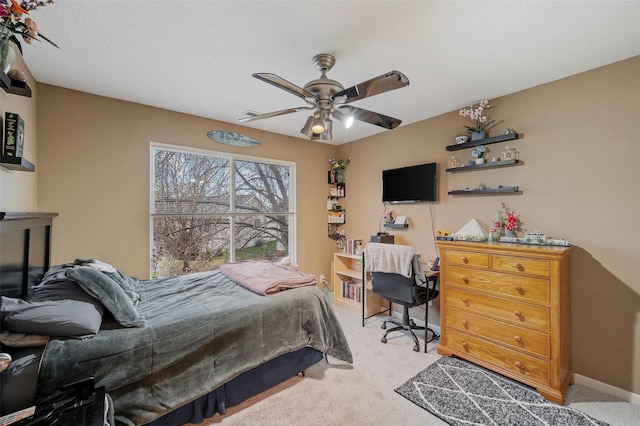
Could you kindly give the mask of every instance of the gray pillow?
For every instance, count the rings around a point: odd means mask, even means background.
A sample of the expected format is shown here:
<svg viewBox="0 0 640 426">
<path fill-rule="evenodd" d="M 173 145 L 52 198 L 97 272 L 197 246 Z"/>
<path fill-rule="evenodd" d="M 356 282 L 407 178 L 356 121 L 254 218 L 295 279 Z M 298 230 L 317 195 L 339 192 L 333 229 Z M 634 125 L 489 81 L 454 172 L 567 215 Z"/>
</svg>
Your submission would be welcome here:
<svg viewBox="0 0 640 426">
<path fill-rule="evenodd" d="M 108 311 L 112 313 L 115 319 L 122 325 L 126 327 L 144 327 L 147 321 L 137 311 L 131 299 L 120 286 L 104 274 L 98 270 L 88 266 L 77 266 L 65 271 L 65 275 L 69 278 L 77 282 L 83 290 L 100 301 Z"/>
<path fill-rule="evenodd" d="M 14 332 L 49 336 L 82 338 L 94 336 L 99 330 L 102 319 L 102 310 L 97 308 L 95 304 L 74 300 L 54 300 L 33 302 L 2 296 L 0 310 L 2 321 L 2 327 Z"/>
<path fill-rule="evenodd" d="M 65 276 L 65 271 L 74 267 L 70 264 L 53 266 L 45 275 L 43 279 L 38 285 L 30 287 L 26 300 L 30 302 L 36 302 L 58 300 L 76 300 L 95 304 L 103 312 L 103 305 L 95 298 L 85 292 L 77 282 Z"/>
</svg>

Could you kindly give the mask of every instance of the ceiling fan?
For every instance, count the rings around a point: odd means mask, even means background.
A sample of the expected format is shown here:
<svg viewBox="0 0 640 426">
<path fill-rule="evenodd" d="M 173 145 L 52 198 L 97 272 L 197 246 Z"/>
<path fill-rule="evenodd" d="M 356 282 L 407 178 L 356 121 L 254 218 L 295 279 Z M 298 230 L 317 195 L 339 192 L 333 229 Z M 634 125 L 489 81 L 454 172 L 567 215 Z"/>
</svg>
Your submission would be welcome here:
<svg viewBox="0 0 640 426">
<path fill-rule="evenodd" d="M 248 122 L 306 110 L 313 110 L 313 114 L 309 116 L 301 132 L 312 140 L 330 140 L 332 136 L 332 117 L 344 123 L 348 129 L 355 119 L 388 129 L 393 129 L 401 124 L 401 120 L 396 118 L 348 105 L 355 101 L 409 85 L 409 79 L 399 71 L 391 71 L 346 89 L 337 81 L 327 78 L 326 73 L 331 70 L 335 62 L 334 56 L 326 53 L 316 55 L 313 59 L 313 63 L 321 73 L 321 77 L 309 82 L 302 88 L 272 73 L 256 73 L 252 76 L 275 86 L 303 99 L 307 105 L 262 114 L 246 112 L 247 116 L 239 119 L 240 122 Z"/>
</svg>

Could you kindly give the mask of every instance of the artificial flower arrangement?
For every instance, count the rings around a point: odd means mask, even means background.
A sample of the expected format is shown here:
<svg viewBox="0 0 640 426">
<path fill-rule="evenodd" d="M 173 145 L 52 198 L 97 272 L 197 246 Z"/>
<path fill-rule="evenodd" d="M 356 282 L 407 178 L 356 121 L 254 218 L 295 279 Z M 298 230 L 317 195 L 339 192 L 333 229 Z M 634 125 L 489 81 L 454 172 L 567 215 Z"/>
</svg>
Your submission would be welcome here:
<svg viewBox="0 0 640 426">
<path fill-rule="evenodd" d="M 501 201 L 501 206 L 504 211 L 504 217 L 505 229 L 508 231 L 512 231 L 513 233 L 524 232 L 523 223 L 519 215 L 517 215 L 511 210 L 507 207 L 504 201 Z"/>
<path fill-rule="evenodd" d="M 344 169 L 349 163 L 350 165 L 351 157 L 349 157 L 346 161 L 342 160 L 338 160 L 336 161 L 333 157 L 329 157 L 329 162 L 331 166 L 332 169 Z"/>
<path fill-rule="evenodd" d="M 17 36 L 21 36 L 25 43 L 30 44 L 36 41 L 43 40 L 58 48 L 58 46 L 40 32 L 37 23 L 28 16 L 29 12 L 43 6 L 53 3 L 53 0 L 23 1 L 19 2 L 15 0 L 0 0 L 0 47 L 3 59 L 6 55 L 6 51 L 8 48 L 8 41 L 13 42 L 22 54 L 22 49 L 21 44 Z"/>
<path fill-rule="evenodd" d="M 484 115 L 484 111 L 494 107 L 490 105 L 488 100 L 483 100 L 476 106 L 471 105 L 463 108 L 459 110 L 459 116 L 468 117 L 475 122 L 475 127 L 468 126 L 464 126 L 469 133 L 482 132 L 486 130 L 489 126 L 495 122 L 495 120 L 490 120 L 489 122 L 488 116 Z"/>
</svg>

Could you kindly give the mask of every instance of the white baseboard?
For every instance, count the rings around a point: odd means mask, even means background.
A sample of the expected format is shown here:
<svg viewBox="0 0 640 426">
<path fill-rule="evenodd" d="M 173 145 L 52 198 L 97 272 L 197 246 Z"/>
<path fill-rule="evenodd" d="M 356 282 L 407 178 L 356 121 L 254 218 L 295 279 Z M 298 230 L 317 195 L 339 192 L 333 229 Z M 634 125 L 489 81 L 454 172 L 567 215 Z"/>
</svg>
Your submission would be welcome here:
<svg viewBox="0 0 640 426">
<path fill-rule="evenodd" d="M 621 399 L 635 405 L 640 405 L 640 394 L 635 393 L 610 385 L 585 376 L 574 373 L 574 382 L 605 393 Z"/>
<path fill-rule="evenodd" d="M 596 380 L 579 374 L 574 374 L 574 382 L 583 385 L 615 397 L 635 405 L 640 405 L 640 394 L 634 393 Z M 429 328 L 436 332 L 436 334 L 440 334 L 440 325 L 429 324 Z M 417 325 L 424 326 L 424 321 L 416 318 L 412 318 Z M 402 314 L 394 311 L 393 316 L 400 319 L 402 318 Z"/>
</svg>

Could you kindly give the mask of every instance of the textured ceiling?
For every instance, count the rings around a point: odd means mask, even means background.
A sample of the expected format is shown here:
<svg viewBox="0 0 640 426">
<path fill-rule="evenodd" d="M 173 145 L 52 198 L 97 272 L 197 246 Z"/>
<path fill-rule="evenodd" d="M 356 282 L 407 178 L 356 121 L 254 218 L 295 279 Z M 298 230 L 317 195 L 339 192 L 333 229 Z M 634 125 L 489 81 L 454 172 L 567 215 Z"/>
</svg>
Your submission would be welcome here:
<svg viewBox="0 0 640 426">
<path fill-rule="evenodd" d="M 30 13 L 44 34 L 60 46 L 59 50 L 43 42 L 24 46 L 24 58 L 36 81 L 236 124 L 246 110 L 264 113 L 304 105 L 301 99 L 250 76 L 256 72 L 271 72 L 301 87 L 320 75 L 312 63 L 313 55 L 326 52 L 336 56 L 336 64 L 327 76 L 348 87 L 394 69 L 403 72 L 410 79 L 410 86 L 358 101 L 352 105 L 402 119 L 403 126 L 445 113 L 482 99 L 498 97 L 624 59 L 640 55 L 640 2 L 630 1 L 184 1 L 132 1 L 60 0 Z M 300 131 L 308 115 L 306 111 L 248 123 L 244 133 L 253 136 L 251 128 L 302 138 Z M 336 122 L 332 142 L 337 145 L 389 130 L 357 121 L 348 131 Z"/>
</svg>

